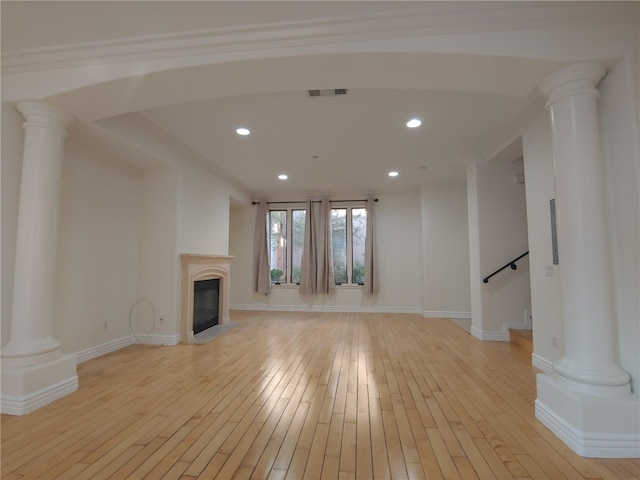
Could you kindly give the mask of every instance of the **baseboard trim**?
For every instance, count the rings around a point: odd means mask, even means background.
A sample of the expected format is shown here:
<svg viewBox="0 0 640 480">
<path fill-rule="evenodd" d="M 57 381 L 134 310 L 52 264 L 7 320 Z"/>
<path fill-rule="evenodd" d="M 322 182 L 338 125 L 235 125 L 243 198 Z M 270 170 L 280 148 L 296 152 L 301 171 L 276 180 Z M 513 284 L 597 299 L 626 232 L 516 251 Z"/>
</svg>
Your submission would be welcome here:
<svg viewBox="0 0 640 480">
<path fill-rule="evenodd" d="M 135 334 L 141 344 L 146 345 L 159 345 L 172 346 L 176 345 L 180 342 L 181 336 L 180 334 L 166 335 L 140 334 Z M 133 344 L 138 343 L 133 337 Z"/>
<path fill-rule="evenodd" d="M 117 339 L 92 347 L 80 351 L 76 353 L 77 359 L 77 363 L 81 363 L 104 355 L 136 343 L 133 335 L 128 336 Z"/>
<path fill-rule="evenodd" d="M 180 342 L 181 334 L 167 335 L 138 334 L 135 336 L 131 335 L 110 341 L 103 344 L 85 349 L 76 353 L 78 364 L 110 353 L 134 344 L 161 345 L 171 346 L 176 345 Z M 136 339 L 136 336 L 139 340 L 139 343 Z"/>
<path fill-rule="evenodd" d="M 539 421 L 559 438 L 576 453 L 584 457 L 595 458 L 640 458 L 640 437 L 636 434 L 599 433 L 590 435 L 572 426 L 559 417 L 540 400 L 535 400 L 535 417 Z"/>
<path fill-rule="evenodd" d="M 422 316 L 426 318 L 431 318 L 438 319 L 442 318 L 447 319 L 471 319 L 471 312 L 463 311 L 428 311 L 422 310 Z"/>
<path fill-rule="evenodd" d="M 344 312 L 351 313 L 391 313 L 414 314 L 421 314 L 421 309 L 417 307 L 389 307 L 355 306 L 337 306 L 315 305 L 271 305 L 249 304 L 234 304 L 230 306 L 230 310 L 245 311 L 272 311 L 295 312 L 307 312 L 312 311 L 317 312 L 340 313 Z"/>
<path fill-rule="evenodd" d="M 471 335 L 478 339 L 482 341 L 510 341 L 509 332 L 507 331 L 484 331 L 472 326 L 471 329 Z"/>
<path fill-rule="evenodd" d="M 471 334 L 476 338 L 483 341 L 510 341 L 510 329 L 523 330 L 531 330 L 531 322 L 527 321 L 528 315 L 525 314 L 525 321 L 518 323 L 503 323 L 502 330 L 500 331 L 484 331 L 475 327 L 471 327 Z M 454 316 L 449 318 L 455 318 Z"/>
<path fill-rule="evenodd" d="M 546 373 L 552 373 L 553 369 L 553 363 L 549 360 L 533 352 L 531 356 L 532 360 L 532 366 L 536 367 Z"/>
<path fill-rule="evenodd" d="M 0 412 L 3 414 L 16 415 L 24 415 L 36 410 L 54 401 L 77 391 L 78 389 L 78 376 L 75 375 L 69 378 L 48 387 L 23 396 L 15 396 L 3 394 L 0 398 Z"/>
</svg>

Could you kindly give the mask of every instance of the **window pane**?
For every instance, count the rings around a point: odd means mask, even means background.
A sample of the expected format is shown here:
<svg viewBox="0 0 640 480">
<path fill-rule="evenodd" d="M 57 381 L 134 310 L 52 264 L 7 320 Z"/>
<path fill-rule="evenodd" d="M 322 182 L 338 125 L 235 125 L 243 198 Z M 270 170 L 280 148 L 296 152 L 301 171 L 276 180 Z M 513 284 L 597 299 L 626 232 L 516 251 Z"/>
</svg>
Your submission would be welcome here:
<svg viewBox="0 0 640 480">
<path fill-rule="evenodd" d="M 352 208 L 352 237 L 352 283 L 356 283 L 360 284 L 364 283 L 364 263 L 366 228 L 366 208 Z"/>
<path fill-rule="evenodd" d="M 274 210 L 269 213 L 270 227 L 270 271 L 271 281 L 275 283 L 286 283 L 286 233 L 287 229 L 286 222 L 286 210 Z"/>
<path fill-rule="evenodd" d="M 334 271 L 335 284 L 348 283 L 346 265 L 347 267 L 346 236 L 346 216 L 347 210 L 343 208 L 341 209 L 331 209 L 331 222 L 333 249 Z"/>
<path fill-rule="evenodd" d="M 293 283 L 300 283 L 300 274 L 301 264 L 304 242 L 304 234 L 306 214 L 306 210 L 292 210 L 292 270 L 291 274 Z"/>
</svg>

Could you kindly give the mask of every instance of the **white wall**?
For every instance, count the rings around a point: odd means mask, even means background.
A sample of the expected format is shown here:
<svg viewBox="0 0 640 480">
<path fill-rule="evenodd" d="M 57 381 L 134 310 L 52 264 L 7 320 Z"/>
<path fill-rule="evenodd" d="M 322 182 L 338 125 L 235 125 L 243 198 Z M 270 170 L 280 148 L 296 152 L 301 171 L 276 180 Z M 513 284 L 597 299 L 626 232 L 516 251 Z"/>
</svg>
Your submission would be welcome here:
<svg viewBox="0 0 640 480">
<path fill-rule="evenodd" d="M 179 172 L 178 203 L 178 253 L 228 255 L 230 198 L 230 194 L 225 184 L 210 173 L 196 166 L 185 162 L 180 168 Z"/>
<path fill-rule="evenodd" d="M 524 185 L 515 183 L 514 176 L 525 172 L 522 161 L 506 163 L 488 163 L 476 160 L 468 167 L 469 182 L 473 184 L 469 189 L 469 232 L 471 273 L 472 333 L 478 337 L 487 340 L 509 340 L 505 325 L 523 323 L 525 311 L 531 308 L 529 277 L 529 258 L 525 257 L 517 263 L 518 269 L 514 271 L 508 268 L 495 276 L 485 285 L 481 279 L 528 250 L 526 204 Z"/>
<path fill-rule="evenodd" d="M 640 281 L 640 189 L 639 130 L 637 113 L 639 79 L 628 58 L 610 69 L 600 84 L 599 117 L 603 166 L 603 180 L 605 186 L 607 221 L 609 236 L 609 260 L 611 265 L 615 326 L 618 342 L 618 359 L 620 366 L 631 374 L 633 390 L 637 391 L 640 378 Z"/>
<path fill-rule="evenodd" d="M 418 193 L 409 192 L 405 194 L 385 195 L 379 195 L 380 202 L 376 205 L 376 221 L 378 248 L 377 257 L 377 263 L 379 267 L 380 291 L 377 301 L 377 306 L 394 307 L 405 307 L 410 310 L 419 310 L 420 303 L 420 209 Z"/>
<path fill-rule="evenodd" d="M 153 327 L 153 335 L 176 335 L 179 331 L 179 309 L 178 298 L 180 269 L 176 251 L 177 235 L 178 173 L 176 169 L 149 169 L 144 173 L 143 194 L 142 235 L 140 247 L 140 268 L 137 300 L 144 299 L 152 303 L 156 313 L 154 325 L 151 321 L 151 312 L 147 302 L 141 302 L 136 308 L 133 315 L 134 329 L 135 333 L 149 333 Z"/>
<path fill-rule="evenodd" d="M 334 295 L 300 295 L 295 286 L 276 286 L 269 296 L 253 293 L 252 266 L 253 236 L 255 220 L 255 207 L 232 208 L 230 234 L 230 254 L 235 256 L 231 266 L 231 308 L 280 309 L 303 309 L 310 308 L 409 312 L 420 313 L 420 212 L 418 195 L 414 193 L 381 195 L 376 206 L 376 227 L 378 251 L 377 262 L 379 267 L 380 293 L 376 296 L 363 295 L 359 287 L 338 287 Z"/>
<path fill-rule="evenodd" d="M 240 201 L 248 202 L 249 196 L 242 188 L 219 178 L 209 167 L 207 161 L 139 114 L 132 114 L 98 121 L 98 125 L 121 138 L 137 150 L 148 165 L 158 167 L 145 170 L 142 255 L 139 298 L 145 298 L 152 302 L 156 311 L 155 326 L 152 334 L 174 337 L 152 339 L 158 342 L 174 341 L 180 332 L 181 286 L 181 269 L 179 255 L 183 253 L 196 254 L 227 255 L 229 248 L 229 222 L 230 200 L 232 196 Z M 141 314 L 148 318 L 147 306 L 141 305 Z M 146 325 L 143 318 L 141 325 Z"/>
<path fill-rule="evenodd" d="M 61 195 L 54 323 L 54 335 L 61 341 L 63 352 L 76 352 L 91 349 L 130 335 L 129 314 L 132 306 L 140 299 L 150 300 L 156 311 L 155 319 L 146 303 L 139 303 L 133 313 L 135 333 L 147 333 L 175 338 L 180 329 L 180 272 L 179 253 L 227 254 L 229 238 L 229 210 L 230 194 L 243 201 L 243 192 L 219 179 L 196 161 L 192 161 L 178 148 L 149 149 L 160 167 L 142 171 L 115 157 L 111 149 L 83 133 L 88 130 L 72 128 L 65 148 Z M 11 106 L 2 104 L 2 345 L 9 341 L 11 302 L 23 141 L 22 116 Z M 174 165 L 164 169 L 160 165 Z"/>
<path fill-rule="evenodd" d="M 64 352 L 76 352 L 129 335 L 128 312 L 137 295 L 138 269 L 140 250 L 142 204 L 142 176 L 140 171 L 113 158 L 104 157 L 99 150 L 83 148 L 76 149 L 70 137 L 66 150 L 63 167 L 58 234 L 56 277 L 54 336 L 60 341 Z"/>
<path fill-rule="evenodd" d="M 1 303 L 1 342 L 4 346 L 9 340 L 11 317 L 11 309 L 13 290 L 13 279 L 16 243 L 18 210 L 22 163 L 24 131 L 21 126 L 24 120 L 21 114 L 12 106 L 2 103 L 1 120 L 2 127 L 1 156 L 1 218 L 2 222 L 1 237 Z"/>
<path fill-rule="evenodd" d="M 526 184 L 528 235 L 530 258 L 530 273 L 533 325 L 534 362 L 548 370 L 553 362 L 558 361 L 563 354 L 564 339 L 561 306 L 560 279 L 560 266 L 553 266 L 550 209 L 549 200 L 555 197 L 554 186 L 551 128 L 548 112 L 544 111 L 524 129 L 522 136 Z M 553 276 L 548 276 L 546 270 L 549 266 L 553 271 Z M 553 346 L 553 336 L 556 336 L 558 348 Z M 559 257 L 561 263 L 561 251 Z"/>
<path fill-rule="evenodd" d="M 424 315 L 430 317 L 453 316 L 470 317 L 471 306 L 470 291 L 469 233 L 466 184 L 422 187 L 420 194 L 422 241 L 422 307 Z"/>
<path fill-rule="evenodd" d="M 482 273 L 480 261 L 480 253 L 481 255 L 480 242 L 479 209 L 479 195 L 478 172 L 481 165 L 477 158 L 468 162 L 467 171 L 467 201 L 469 244 L 470 295 L 472 328 L 478 331 L 482 331 L 482 285 L 481 281 Z"/>
<path fill-rule="evenodd" d="M 128 335 L 128 313 L 130 306 L 136 297 L 140 248 L 142 203 L 142 176 L 140 171 L 105 153 L 101 148 L 87 144 L 79 133 L 72 126 L 66 143 L 63 163 L 57 247 L 56 284 L 53 318 L 53 332 L 64 352 L 75 352 L 117 339 Z M 24 120 L 14 107 L 2 104 L 2 345 L 7 344 L 10 334 L 11 304 L 20 182 L 24 133 L 21 125 Z"/>
<path fill-rule="evenodd" d="M 229 238 L 229 255 L 236 257 L 231 261 L 230 278 L 230 307 L 241 305 L 249 305 L 253 303 L 252 296 L 253 282 L 252 277 L 253 261 L 252 257 L 253 253 L 253 249 L 254 225 L 256 213 L 256 207 L 248 206 L 232 207 L 230 213 Z"/>
</svg>

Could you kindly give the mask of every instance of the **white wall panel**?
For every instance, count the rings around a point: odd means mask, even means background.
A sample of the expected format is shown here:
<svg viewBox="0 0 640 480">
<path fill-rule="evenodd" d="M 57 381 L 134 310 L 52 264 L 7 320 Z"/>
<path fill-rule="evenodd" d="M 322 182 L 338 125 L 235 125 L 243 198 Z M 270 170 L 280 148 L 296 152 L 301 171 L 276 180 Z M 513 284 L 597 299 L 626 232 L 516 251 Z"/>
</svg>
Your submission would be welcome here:
<svg viewBox="0 0 640 480">
<path fill-rule="evenodd" d="M 103 156 L 99 150 L 88 148 L 75 148 L 71 138 L 64 159 L 59 219 L 54 335 L 61 342 L 63 352 L 74 352 L 128 335 L 128 312 L 137 295 L 138 271 L 140 251 L 142 204 L 142 175 L 139 171 L 115 159 Z"/>
<path fill-rule="evenodd" d="M 551 225 L 549 199 L 554 198 L 553 162 L 549 114 L 545 111 L 522 132 L 526 187 L 528 234 L 530 257 L 530 273 L 533 328 L 534 354 L 550 362 L 558 361 L 562 357 L 564 344 L 560 285 L 560 279 L 562 252 L 559 252 L 560 265 L 553 266 Z M 553 341 L 554 335 L 558 346 L 554 347 Z"/>
<path fill-rule="evenodd" d="M 420 196 L 421 204 L 422 250 L 423 264 L 422 307 L 424 311 L 438 311 L 471 312 L 470 289 L 469 232 L 467 209 L 467 193 L 465 184 L 454 185 L 430 186 L 422 188 Z"/>
<path fill-rule="evenodd" d="M 232 275 L 231 308 L 282 308 L 349 309 L 375 311 L 383 311 L 387 309 L 416 313 L 420 313 L 420 214 L 417 194 L 409 193 L 393 195 L 381 195 L 376 206 L 376 226 L 378 245 L 378 260 L 380 284 L 380 293 L 376 296 L 365 296 L 358 287 L 339 287 L 334 295 L 300 295 L 296 287 L 286 286 L 276 286 L 269 296 L 253 293 L 252 264 L 253 235 L 256 207 L 233 208 L 231 218 L 229 254 L 235 256 L 231 267 Z"/>
</svg>

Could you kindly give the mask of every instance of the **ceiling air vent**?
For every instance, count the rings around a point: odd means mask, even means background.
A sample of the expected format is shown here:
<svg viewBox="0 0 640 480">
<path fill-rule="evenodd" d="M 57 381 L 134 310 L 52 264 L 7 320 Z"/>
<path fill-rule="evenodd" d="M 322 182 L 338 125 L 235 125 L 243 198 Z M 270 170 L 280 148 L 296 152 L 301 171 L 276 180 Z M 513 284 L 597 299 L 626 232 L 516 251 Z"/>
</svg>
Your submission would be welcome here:
<svg viewBox="0 0 640 480">
<path fill-rule="evenodd" d="M 315 90 L 308 90 L 309 96 L 312 97 L 324 97 L 344 95 L 348 92 L 348 89 L 319 89 Z"/>
</svg>

